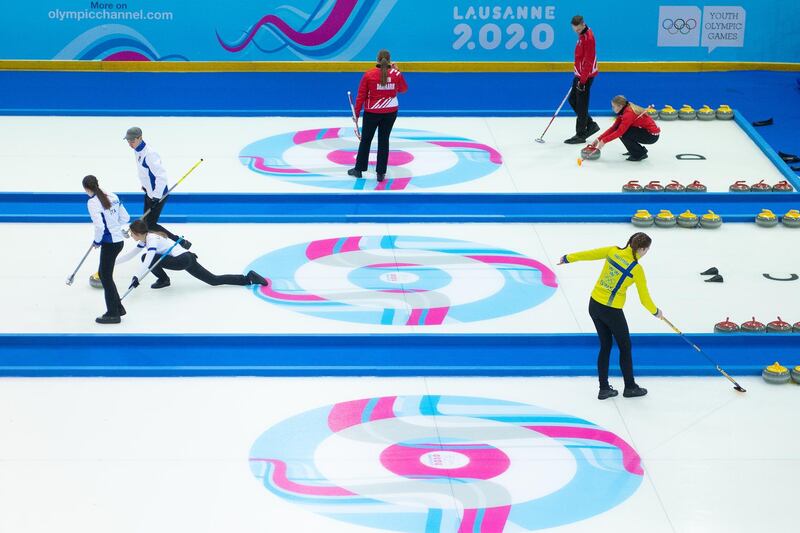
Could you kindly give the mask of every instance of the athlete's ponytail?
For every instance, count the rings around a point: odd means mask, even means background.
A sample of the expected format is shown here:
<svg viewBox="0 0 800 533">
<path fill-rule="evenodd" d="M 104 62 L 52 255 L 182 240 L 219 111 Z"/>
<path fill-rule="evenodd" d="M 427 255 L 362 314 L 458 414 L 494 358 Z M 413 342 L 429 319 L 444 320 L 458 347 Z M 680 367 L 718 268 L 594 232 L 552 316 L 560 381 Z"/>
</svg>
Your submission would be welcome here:
<svg viewBox="0 0 800 533">
<path fill-rule="evenodd" d="M 145 220 L 140 219 L 135 221 L 130 224 L 129 229 L 132 233 L 136 233 L 138 235 L 146 235 L 149 233 L 153 233 L 161 236 L 165 238 L 169 238 L 167 234 L 161 231 L 151 231 L 148 226 Z"/>
<path fill-rule="evenodd" d="M 387 49 L 383 49 L 379 51 L 377 58 L 378 63 L 377 65 L 381 70 L 380 85 L 386 85 L 388 81 L 388 73 L 391 63 L 390 53 Z"/>
<path fill-rule="evenodd" d="M 629 246 L 631 247 L 633 254 L 635 260 L 638 260 L 637 254 L 637 250 L 649 248 L 652 242 L 652 240 L 650 236 L 642 232 L 637 232 L 632 235 L 628 240 L 625 246 L 621 247 L 621 249 L 627 248 Z"/>
<path fill-rule="evenodd" d="M 108 210 L 111 206 L 111 202 L 105 192 L 100 189 L 98 179 L 92 175 L 88 175 L 83 178 L 82 183 L 84 189 L 91 191 L 93 195 L 97 196 L 103 208 Z"/>
<path fill-rule="evenodd" d="M 612 98 L 612 102 L 623 108 L 627 105 L 638 115 L 643 115 L 647 110 L 629 101 L 624 95 L 618 95 Z"/>
</svg>

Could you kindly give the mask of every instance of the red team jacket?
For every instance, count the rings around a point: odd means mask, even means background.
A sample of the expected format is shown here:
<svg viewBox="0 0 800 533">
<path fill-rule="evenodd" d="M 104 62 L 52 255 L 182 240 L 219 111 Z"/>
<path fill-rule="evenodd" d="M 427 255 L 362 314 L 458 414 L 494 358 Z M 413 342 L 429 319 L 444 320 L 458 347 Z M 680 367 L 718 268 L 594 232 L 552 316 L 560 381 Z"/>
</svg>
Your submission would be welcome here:
<svg viewBox="0 0 800 533">
<path fill-rule="evenodd" d="M 575 49 L 574 69 L 575 75 L 579 80 L 582 85 L 585 85 L 589 78 L 595 77 L 598 72 L 596 54 L 595 38 L 592 31 L 587 27 L 579 36 Z"/>
<path fill-rule="evenodd" d="M 397 94 L 407 91 L 407 85 L 401 72 L 394 67 L 390 67 L 386 85 L 380 85 L 381 70 L 378 66 L 364 73 L 361 80 L 355 106 L 356 117 L 360 116 L 363 105 L 365 112 L 376 113 L 390 113 L 398 110 L 398 103 Z"/>
<path fill-rule="evenodd" d="M 611 127 L 599 136 L 599 140 L 607 143 L 621 136 L 631 127 L 639 127 L 654 135 L 660 134 L 660 128 L 656 125 L 654 121 L 647 113 L 643 113 L 641 116 L 637 116 L 636 112 L 627 104 L 620 114 L 618 114 L 614 122 Z"/>
</svg>

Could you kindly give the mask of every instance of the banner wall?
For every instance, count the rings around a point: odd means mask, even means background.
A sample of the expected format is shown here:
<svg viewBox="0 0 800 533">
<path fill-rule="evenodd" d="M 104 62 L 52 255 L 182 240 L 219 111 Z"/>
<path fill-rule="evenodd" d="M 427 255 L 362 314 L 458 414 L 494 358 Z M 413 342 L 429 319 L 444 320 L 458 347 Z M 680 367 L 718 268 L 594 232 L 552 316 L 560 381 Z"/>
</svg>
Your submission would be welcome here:
<svg viewBox="0 0 800 533">
<path fill-rule="evenodd" d="M 6 25 L 5 36 L 0 43 L 0 59 L 125 60 L 175 61 L 364 61 L 373 59 L 380 48 L 388 48 L 397 61 L 463 62 L 468 61 L 570 61 L 577 38 L 570 25 L 571 17 L 580 12 L 596 35 L 599 61 L 720 61 L 797 62 L 800 55 L 800 33 L 792 28 L 800 16 L 800 3 L 777 0 L 742 0 L 733 5 L 671 5 L 643 0 L 619 0 L 615 3 L 566 1 L 539 3 L 534 1 L 390 0 L 190 0 L 130 0 L 105 2 L 85 0 L 47 0 L 40 2 L 0 0 Z"/>
</svg>

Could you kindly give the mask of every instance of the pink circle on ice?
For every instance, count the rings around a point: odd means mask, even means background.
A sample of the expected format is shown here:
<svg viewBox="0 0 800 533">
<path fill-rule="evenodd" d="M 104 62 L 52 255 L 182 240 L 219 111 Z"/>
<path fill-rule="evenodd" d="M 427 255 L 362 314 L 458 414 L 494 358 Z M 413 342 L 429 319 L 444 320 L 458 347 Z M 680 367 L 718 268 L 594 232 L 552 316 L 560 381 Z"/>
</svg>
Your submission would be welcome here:
<svg viewBox="0 0 800 533">
<path fill-rule="evenodd" d="M 357 151 L 353 150 L 335 150 L 327 154 L 327 159 L 334 163 L 345 166 L 353 166 L 356 161 Z M 414 160 L 414 156 L 408 152 L 400 150 L 390 150 L 388 161 L 388 165 L 393 166 L 401 166 L 409 163 Z M 373 160 L 377 153 L 374 149 L 370 153 L 370 164 L 375 165 L 377 160 Z"/>
<path fill-rule="evenodd" d="M 506 471 L 510 465 L 510 460 L 504 452 L 492 446 L 474 443 L 464 444 L 406 444 L 389 445 L 380 455 L 381 464 L 395 474 L 410 478 L 425 477 L 450 477 L 487 480 L 498 476 Z"/>
</svg>

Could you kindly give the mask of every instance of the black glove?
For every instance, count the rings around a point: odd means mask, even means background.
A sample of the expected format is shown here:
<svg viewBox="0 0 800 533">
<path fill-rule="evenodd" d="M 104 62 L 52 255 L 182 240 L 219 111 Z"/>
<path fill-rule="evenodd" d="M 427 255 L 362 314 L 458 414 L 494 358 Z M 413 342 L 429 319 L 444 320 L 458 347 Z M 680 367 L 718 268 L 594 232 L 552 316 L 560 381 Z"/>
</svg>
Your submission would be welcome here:
<svg viewBox="0 0 800 533">
<path fill-rule="evenodd" d="M 586 88 L 586 85 L 579 82 L 576 85 L 576 89 L 581 92 L 584 92 Z"/>
<path fill-rule="evenodd" d="M 152 198 L 150 199 L 151 203 L 151 208 L 155 208 L 160 203 L 161 199 L 162 198 Z"/>
<path fill-rule="evenodd" d="M 138 287 L 140 283 L 138 277 L 134 276 L 132 279 L 129 289 Z"/>
</svg>

